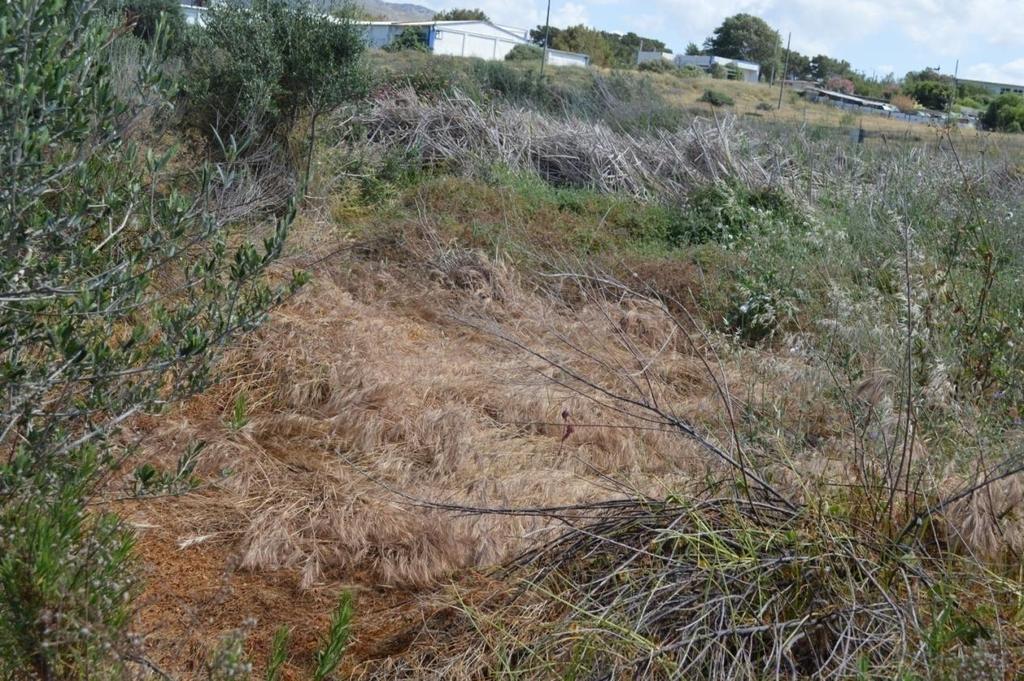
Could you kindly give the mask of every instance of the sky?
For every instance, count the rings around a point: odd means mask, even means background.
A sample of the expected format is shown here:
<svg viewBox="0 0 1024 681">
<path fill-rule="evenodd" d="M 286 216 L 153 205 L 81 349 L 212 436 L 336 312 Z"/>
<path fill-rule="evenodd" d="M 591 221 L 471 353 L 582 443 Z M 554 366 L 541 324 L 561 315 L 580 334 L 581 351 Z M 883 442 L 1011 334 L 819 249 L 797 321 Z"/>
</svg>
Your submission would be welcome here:
<svg viewBox="0 0 1024 681">
<path fill-rule="evenodd" d="M 632 32 L 662 40 L 675 52 L 683 52 L 688 42 L 701 43 L 725 17 L 742 12 L 762 17 L 782 34 L 783 42 L 791 31 L 793 49 L 808 55 L 823 54 L 849 61 L 856 70 L 882 78 L 891 72 L 900 78 L 908 71 L 939 67 L 942 73 L 952 74 L 958 58 L 960 77 L 1001 82 L 1024 84 L 1024 0 L 741 0 L 551 0 L 551 24 L 562 27 L 582 23 L 608 32 Z M 426 0 L 432 8 L 480 7 L 496 22 L 526 28 L 543 24 L 546 0 Z"/>
</svg>

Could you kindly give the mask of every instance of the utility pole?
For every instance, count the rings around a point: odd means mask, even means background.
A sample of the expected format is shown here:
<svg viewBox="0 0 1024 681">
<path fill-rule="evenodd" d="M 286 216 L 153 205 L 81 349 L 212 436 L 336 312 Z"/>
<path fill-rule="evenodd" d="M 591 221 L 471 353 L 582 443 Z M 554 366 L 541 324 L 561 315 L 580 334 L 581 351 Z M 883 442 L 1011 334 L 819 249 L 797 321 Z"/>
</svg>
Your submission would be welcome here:
<svg viewBox="0 0 1024 681">
<path fill-rule="evenodd" d="M 791 39 L 791 32 L 788 33 L 787 43 L 785 64 L 780 81 L 780 91 L 777 110 L 781 110 L 783 95 L 784 84 L 788 70 L 788 65 L 790 53 Z"/>
<path fill-rule="evenodd" d="M 959 61 L 957 58 L 955 65 L 953 79 L 953 93 L 949 100 L 947 114 L 947 118 L 951 117 L 953 103 L 957 97 L 958 93 L 958 71 Z"/>
<path fill-rule="evenodd" d="M 778 60 L 778 52 L 780 45 L 777 43 L 773 58 L 771 75 L 770 78 L 770 88 L 774 86 L 774 82 L 777 68 Z"/>
<path fill-rule="evenodd" d="M 546 63 L 548 58 L 550 27 L 550 18 L 551 0 L 547 0 L 547 7 L 544 40 L 544 48 L 541 67 L 540 74 L 543 75 Z"/>
</svg>

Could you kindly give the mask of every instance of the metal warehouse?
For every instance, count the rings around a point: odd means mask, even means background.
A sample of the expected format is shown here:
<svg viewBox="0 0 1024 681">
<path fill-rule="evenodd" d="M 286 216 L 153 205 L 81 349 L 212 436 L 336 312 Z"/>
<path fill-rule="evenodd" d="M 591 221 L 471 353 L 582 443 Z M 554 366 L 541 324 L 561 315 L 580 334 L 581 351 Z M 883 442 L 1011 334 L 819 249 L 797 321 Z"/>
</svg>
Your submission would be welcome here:
<svg viewBox="0 0 1024 681">
<path fill-rule="evenodd" d="M 367 42 L 373 48 L 383 48 L 407 30 L 423 31 L 427 48 L 435 54 L 466 57 L 476 57 L 489 60 L 502 60 L 517 45 L 533 45 L 526 30 L 500 26 L 481 20 L 466 20 L 462 21 L 390 22 L 360 22 L 366 29 Z M 587 55 L 549 49 L 547 64 L 562 66 L 587 66 L 590 60 Z"/>
</svg>

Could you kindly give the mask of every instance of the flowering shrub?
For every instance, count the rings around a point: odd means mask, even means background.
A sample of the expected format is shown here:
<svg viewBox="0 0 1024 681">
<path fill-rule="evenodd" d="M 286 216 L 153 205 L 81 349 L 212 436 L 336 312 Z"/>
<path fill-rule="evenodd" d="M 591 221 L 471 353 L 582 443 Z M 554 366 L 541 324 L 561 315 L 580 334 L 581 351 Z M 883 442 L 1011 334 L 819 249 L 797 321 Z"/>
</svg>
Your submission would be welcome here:
<svg viewBox="0 0 1024 681">
<path fill-rule="evenodd" d="M 855 84 L 849 79 L 837 76 L 833 76 L 826 83 L 826 89 L 847 94 L 853 94 L 855 90 Z"/>
</svg>

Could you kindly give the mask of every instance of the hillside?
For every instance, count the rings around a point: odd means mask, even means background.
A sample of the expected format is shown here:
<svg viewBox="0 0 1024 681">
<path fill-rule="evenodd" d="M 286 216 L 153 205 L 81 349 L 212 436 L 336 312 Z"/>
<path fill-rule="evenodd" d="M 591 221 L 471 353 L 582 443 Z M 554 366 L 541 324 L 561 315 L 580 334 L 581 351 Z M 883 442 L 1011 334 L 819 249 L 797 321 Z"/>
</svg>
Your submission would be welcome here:
<svg viewBox="0 0 1024 681">
<path fill-rule="evenodd" d="M 429 20 L 434 17 L 435 11 L 419 4 L 386 2 L 382 0 L 356 0 L 354 4 L 371 16 L 381 20 L 396 21 L 422 21 Z"/>
<path fill-rule="evenodd" d="M 954 374 L 937 359 L 921 359 L 915 435 L 900 422 L 901 294 L 880 282 L 905 275 L 891 254 L 901 236 L 864 220 L 855 199 L 838 213 L 819 207 L 838 198 L 831 187 L 879 193 L 841 138 L 808 142 L 817 170 L 811 185 L 789 149 L 732 119 L 696 119 L 664 141 L 680 151 L 657 170 L 609 164 L 597 153 L 646 158 L 627 138 L 522 113 L 488 114 L 463 101 L 428 103 L 407 94 L 379 102 L 364 124 L 374 145 L 414 151 L 419 160 L 397 173 L 384 162 L 371 182 L 326 184 L 342 150 L 325 151 L 315 195 L 330 197 L 307 208 L 283 267 L 311 271 L 314 282 L 223 360 L 220 384 L 154 424 L 143 459 L 164 470 L 187 440 L 208 443 L 198 474 L 213 484 L 183 500 L 129 504 L 122 510 L 139 529 L 155 609 L 153 655 L 163 665 L 199 664 L 211 641 L 249 615 L 256 621 L 244 633 L 257 666 L 276 625 L 294 628 L 294 673 L 307 666 L 340 588 L 356 595 L 355 637 L 343 668 L 349 678 L 474 678 L 485 669 L 514 669 L 510 649 L 529 639 L 538 664 L 562 666 L 575 625 L 618 627 L 633 617 L 628 582 L 611 597 L 587 591 L 588 553 L 603 544 L 526 555 L 515 579 L 491 568 L 557 537 L 560 524 L 605 527 L 605 505 L 646 498 L 627 514 L 654 513 L 650 522 L 713 524 L 722 547 L 680 530 L 675 542 L 692 542 L 633 569 L 629 555 L 606 554 L 642 584 L 692 552 L 719 551 L 712 575 L 691 574 L 667 595 L 686 611 L 685 589 L 720 579 L 781 620 L 800 605 L 770 597 L 790 579 L 777 563 L 795 551 L 808 570 L 843 570 L 844 579 L 816 581 L 806 597 L 838 609 L 825 640 L 847 637 L 880 652 L 868 663 L 895 670 L 914 645 L 894 622 L 932 615 L 913 587 L 879 587 L 861 562 L 881 560 L 873 544 L 900 530 L 920 501 L 881 497 L 889 440 L 906 443 L 923 500 L 952 496 L 973 478 L 973 462 L 946 424 L 956 422 Z M 931 540 L 1001 564 L 1020 549 L 1020 475 L 995 483 L 992 498 L 957 502 L 933 527 Z M 864 659 L 787 652 L 778 639 L 760 636 L 738 659 L 721 647 L 704 649 L 730 673 L 696 672 L 698 678 L 733 678 L 764 658 L 839 673 Z M 507 589 L 565 551 L 581 560 L 548 587 L 625 610 L 604 616 L 558 607 L 538 595 L 514 602 Z M 593 638 L 592 670 L 643 650 L 668 632 L 670 612 L 652 611 L 641 639 L 618 653 Z M 930 188 L 920 196 L 959 191 L 938 150 L 901 170 Z M 731 451 L 746 459 L 757 508 L 720 506 L 735 472 Z M 943 583 L 961 605 L 981 596 L 969 563 L 949 556 L 942 572 L 964 581 Z M 634 168 L 650 189 L 688 196 L 690 218 L 677 216 L 630 179 Z M 1016 670 L 1019 632 L 1005 630 L 998 666 Z M 602 530 L 639 552 L 649 539 L 613 524 Z M 844 604 L 880 598 L 866 622 Z M 1002 594 L 983 601 L 1000 618 L 1014 616 Z M 917 580 L 916 567 L 898 561 L 888 566 L 902 580 Z M 229 426 L 239 394 L 249 405 L 241 428 Z M 741 609 L 715 626 L 739 626 L 754 614 Z M 531 145 L 533 159 L 516 167 L 516 144 Z M 665 654 L 651 677 L 688 659 Z M 867 262 L 881 271 L 865 291 L 861 271 Z M 967 655 L 991 655 L 992 647 L 973 648 L 949 633 Z M 945 652 L 931 663 L 938 669 L 961 669 Z M 742 577 L 760 560 L 765 573 L 750 585 Z M 833 506 L 824 516 L 804 516 L 824 498 Z M 877 530 L 857 520 L 862 513 L 878 518 Z M 916 152 L 881 160 L 908 164 Z M 955 314 L 932 323 L 957 324 Z"/>
<path fill-rule="evenodd" d="M 762 86 L 639 72 L 563 69 L 406 53 L 366 53 L 358 28 L 283 2 L 211 13 L 211 25 L 177 44 L 147 43 L 89 6 L 69 25 L 63 6 L 24 3 L 0 32 L 26 86 L 6 88 L 0 114 L 17 134 L 0 138 L 0 168 L 10 184 L 0 237 L 0 373 L 6 386 L 0 442 L 0 677 L 15 679 L 395 680 L 562 679 L 811 679 L 1004 680 L 1024 675 L 1024 419 L 1024 238 L 1024 171 L 1014 136 L 880 123 L 862 145 L 841 111 L 776 94 Z M 732 105 L 703 102 L 709 88 L 733 98 Z"/>
</svg>

